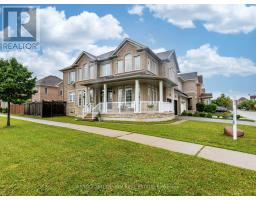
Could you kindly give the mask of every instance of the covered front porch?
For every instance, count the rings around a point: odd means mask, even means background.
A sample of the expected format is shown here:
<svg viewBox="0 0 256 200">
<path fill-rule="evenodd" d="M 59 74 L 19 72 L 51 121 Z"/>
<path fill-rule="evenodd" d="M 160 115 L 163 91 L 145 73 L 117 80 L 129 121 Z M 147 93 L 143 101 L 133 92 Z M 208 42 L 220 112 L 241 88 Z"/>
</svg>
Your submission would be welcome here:
<svg viewBox="0 0 256 200">
<path fill-rule="evenodd" d="M 92 117 L 95 117 L 98 113 L 105 114 L 121 114 L 128 113 L 126 114 L 137 113 L 174 113 L 174 89 L 173 85 L 163 80 L 134 79 L 136 80 L 129 80 L 114 82 L 107 82 L 100 84 L 95 84 L 88 86 L 86 91 L 84 100 L 85 102 L 83 110 L 85 115 L 92 112 Z"/>
</svg>

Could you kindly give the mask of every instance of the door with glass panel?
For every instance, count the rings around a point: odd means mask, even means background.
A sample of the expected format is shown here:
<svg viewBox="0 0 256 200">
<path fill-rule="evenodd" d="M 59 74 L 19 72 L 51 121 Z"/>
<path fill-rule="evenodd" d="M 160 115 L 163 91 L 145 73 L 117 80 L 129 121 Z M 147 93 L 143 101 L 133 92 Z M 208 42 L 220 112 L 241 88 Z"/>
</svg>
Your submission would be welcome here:
<svg viewBox="0 0 256 200">
<path fill-rule="evenodd" d="M 128 111 L 132 111 L 131 110 L 133 106 L 132 105 L 132 88 L 130 87 L 126 88 L 125 89 L 125 104 L 127 108 Z"/>
</svg>

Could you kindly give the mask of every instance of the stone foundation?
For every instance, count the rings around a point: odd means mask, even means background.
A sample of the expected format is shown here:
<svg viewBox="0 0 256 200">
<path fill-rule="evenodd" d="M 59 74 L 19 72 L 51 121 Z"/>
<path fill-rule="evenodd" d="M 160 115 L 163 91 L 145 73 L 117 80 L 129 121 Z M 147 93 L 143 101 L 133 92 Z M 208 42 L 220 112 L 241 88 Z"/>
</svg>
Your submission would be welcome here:
<svg viewBox="0 0 256 200">
<path fill-rule="evenodd" d="M 175 117 L 174 113 L 111 113 L 107 114 L 101 114 L 101 117 L 103 121 L 130 121 L 147 122 L 166 121 L 173 120 Z"/>
</svg>

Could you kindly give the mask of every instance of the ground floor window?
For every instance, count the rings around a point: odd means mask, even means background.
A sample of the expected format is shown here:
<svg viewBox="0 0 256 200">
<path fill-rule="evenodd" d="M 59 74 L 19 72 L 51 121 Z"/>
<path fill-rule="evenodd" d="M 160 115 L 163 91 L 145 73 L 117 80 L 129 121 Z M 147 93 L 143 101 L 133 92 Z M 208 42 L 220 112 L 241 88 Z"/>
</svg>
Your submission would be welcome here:
<svg viewBox="0 0 256 200">
<path fill-rule="evenodd" d="M 69 102 L 75 102 L 75 95 L 76 97 L 75 93 L 76 92 L 69 92 Z"/>
<path fill-rule="evenodd" d="M 83 92 L 84 91 L 78 91 L 78 105 L 79 107 L 82 106 Z"/>
<path fill-rule="evenodd" d="M 151 101 L 158 101 L 158 91 L 156 86 L 150 85 L 148 87 L 148 100 Z"/>
</svg>

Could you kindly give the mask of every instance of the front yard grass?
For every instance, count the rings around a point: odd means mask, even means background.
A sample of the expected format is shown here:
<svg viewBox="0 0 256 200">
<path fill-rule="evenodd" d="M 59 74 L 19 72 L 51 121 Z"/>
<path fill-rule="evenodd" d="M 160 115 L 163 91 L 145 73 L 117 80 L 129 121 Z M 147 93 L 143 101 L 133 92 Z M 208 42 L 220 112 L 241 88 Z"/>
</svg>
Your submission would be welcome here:
<svg viewBox="0 0 256 200">
<path fill-rule="evenodd" d="M 256 172 L 209 161 L 195 157 L 171 152 L 134 143 L 73 130 L 57 127 L 43 125 L 12 119 L 13 126 L 9 128 L 2 128 L 5 123 L 5 118 L 0 118 L 0 178 L 1 182 L 0 187 L 0 195 L 256 195 Z"/>
<path fill-rule="evenodd" d="M 241 125 L 237 127 L 245 131 L 245 136 L 240 139 L 239 137 L 237 141 L 233 141 L 232 138 L 227 136 L 223 134 L 223 130 L 225 126 L 233 126 L 230 124 L 211 122 L 187 121 L 183 123 L 179 124 L 172 124 L 172 121 L 166 122 L 126 122 L 91 122 L 87 121 L 77 120 L 73 117 L 63 116 L 65 117 L 61 117 L 45 118 L 46 119 L 56 121 L 85 125 L 101 127 L 139 133 L 149 135 L 184 141 L 228 149 L 255 154 L 256 154 L 256 127 Z"/>
</svg>

